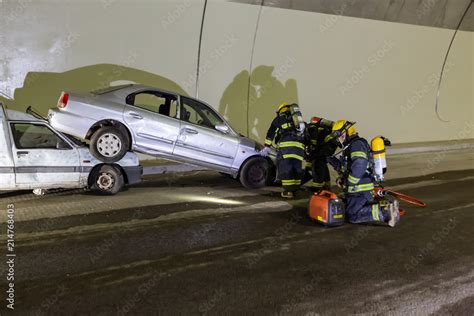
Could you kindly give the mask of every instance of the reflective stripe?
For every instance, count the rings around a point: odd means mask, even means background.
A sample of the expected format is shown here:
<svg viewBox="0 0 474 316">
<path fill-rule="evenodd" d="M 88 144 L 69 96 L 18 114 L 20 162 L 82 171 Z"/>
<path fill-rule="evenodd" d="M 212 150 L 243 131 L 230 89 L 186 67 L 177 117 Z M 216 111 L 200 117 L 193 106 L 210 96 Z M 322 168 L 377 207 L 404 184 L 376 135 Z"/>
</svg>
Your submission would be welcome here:
<svg viewBox="0 0 474 316">
<path fill-rule="evenodd" d="M 360 179 L 361 178 L 352 177 L 354 176 L 350 175 L 348 176 L 348 180 L 350 183 L 355 185 L 355 184 L 359 183 Z"/>
<path fill-rule="evenodd" d="M 315 144 L 317 144 L 317 140 L 311 140 L 311 144 L 317 145 Z"/>
<path fill-rule="evenodd" d="M 279 143 L 279 147 L 282 148 L 293 147 L 297 147 L 303 149 L 305 149 L 304 145 L 302 143 L 294 141 L 286 141 L 288 142 L 283 142 Z"/>
<path fill-rule="evenodd" d="M 333 139 L 332 135 L 327 135 L 324 140 L 324 142 L 328 142 Z"/>
<path fill-rule="evenodd" d="M 372 183 L 368 183 L 370 184 L 363 184 L 351 186 L 348 186 L 348 192 L 350 193 L 354 193 L 366 191 L 369 191 L 374 189 L 374 184 Z"/>
<path fill-rule="evenodd" d="M 290 124 L 286 123 L 284 124 L 282 124 L 281 128 L 284 129 L 288 129 L 290 126 Z"/>
<path fill-rule="evenodd" d="M 379 212 L 379 205 L 377 204 L 373 204 L 372 207 L 372 216 L 374 221 L 380 221 Z"/>
<path fill-rule="evenodd" d="M 318 187 L 316 188 L 323 187 L 325 183 L 326 182 L 319 182 L 319 183 L 317 182 L 313 182 L 312 185 L 312 187 Z"/>
<path fill-rule="evenodd" d="M 296 185 L 301 185 L 301 180 L 295 179 L 291 180 L 282 180 L 282 184 L 285 186 Z"/>
<path fill-rule="evenodd" d="M 266 139 L 265 141 L 265 145 L 272 145 L 272 140 Z"/>
<path fill-rule="evenodd" d="M 357 152 L 352 152 L 351 154 L 351 158 L 354 158 L 358 157 L 366 159 L 368 159 L 366 153 L 361 151 L 355 151 Z"/>
<path fill-rule="evenodd" d="M 297 159 L 301 161 L 305 160 L 304 159 L 304 157 L 294 154 L 287 154 L 283 155 L 283 158 L 285 159 L 294 158 L 292 159 Z"/>
</svg>

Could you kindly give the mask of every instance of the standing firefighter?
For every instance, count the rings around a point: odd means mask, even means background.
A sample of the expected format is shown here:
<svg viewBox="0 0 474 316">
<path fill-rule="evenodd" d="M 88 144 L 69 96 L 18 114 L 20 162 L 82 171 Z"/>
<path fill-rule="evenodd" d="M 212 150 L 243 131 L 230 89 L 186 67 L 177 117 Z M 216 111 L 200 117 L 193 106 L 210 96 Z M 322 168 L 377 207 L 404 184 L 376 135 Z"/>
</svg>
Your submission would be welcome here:
<svg viewBox="0 0 474 316">
<path fill-rule="evenodd" d="M 311 189 L 315 192 L 319 192 L 324 189 L 329 190 L 331 185 L 329 169 L 327 163 L 327 158 L 333 155 L 337 147 L 336 143 L 332 136 L 332 129 L 334 122 L 316 117 L 313 117 L 308 125 L 306 129 L 306 141 L 308 158 L 311 163 L 312 175 L 313 180 Z"/>
<path fill-rule="evenodd" d="M 332 136 L 338 140 L 343 148 L 342 156 L 340 160 L 334 158 L 329 160 L 341 176 L 337 181 L 337 185 L 344 188 L 346 201 L 346 215 L 349 222 L 354 223 L 379 222 L 387 222 L 392 227 L 398 223 L 400 216 L 397 200 L 382 204 L 374 202 L 374 182 L 372 174 L 371 165 L 372 154 L 368 142 L 357 134 L 352 122 L 341 120 L 334 124 Z"/>
<path fill-rule="evenodd" d="M 300 188 L 303 174 L 302 164 L 305 156 L 303 140 L 304 126 L 298 106 L 295 104 L 289 105 L 285 103 L 280 105 L 277 112 L 277 116 L 273 121 L 268 131 L 265 143 L 267 149 L 263 151 L 264 155 L 268 151 L 268 147 L 275 143 L 278 151 L 277 157 L 278 171 L 279 178 L 281 179 L 284 190 L 281 195 L 285 198 L 293 198 L 296 191 Z"/>
</svg>

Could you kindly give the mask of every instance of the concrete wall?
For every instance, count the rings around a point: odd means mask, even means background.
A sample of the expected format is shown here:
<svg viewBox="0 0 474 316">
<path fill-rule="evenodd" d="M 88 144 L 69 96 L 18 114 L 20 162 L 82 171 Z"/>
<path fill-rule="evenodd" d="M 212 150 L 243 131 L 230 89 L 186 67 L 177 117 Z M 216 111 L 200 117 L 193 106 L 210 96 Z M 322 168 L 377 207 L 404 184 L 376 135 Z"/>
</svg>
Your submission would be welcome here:
<svg viewBox="0 0 474 316">
<path fill-rule="evenodd" d="M 4 0 L 0 4 L 0 91 L 12 96 L 1 98 L 11 108 L 23 109 L 32 104 L 43 112 L 54 106 L 61 90 L 88 91 L 126 80 L 152 85 L 195 96 L 211 104 L 228 118 L 237 130 L 261 141 L 277 106 L 280 102 L 299 102 L 306 117 L 318 115 L 334 119 L 345 118 L 357 121 L 362 134 L 369 136 L 384 134 L 396 142 L 434 141 L 474 137 L 473 55 L 474 43 L 473 8 L 468 12 L 451 48 L 439 94 L 439 114 L 445 122 L 440 120 L 435 111 L 439 79 L 448 47 L 469 1 L 424 0 L 420 1 L 357 0 L 311 1 L 269 1 L 251 0 L 230 1 L 218 0 L 103 0 L 97 1 L 21 0 Z"/>
</svg>

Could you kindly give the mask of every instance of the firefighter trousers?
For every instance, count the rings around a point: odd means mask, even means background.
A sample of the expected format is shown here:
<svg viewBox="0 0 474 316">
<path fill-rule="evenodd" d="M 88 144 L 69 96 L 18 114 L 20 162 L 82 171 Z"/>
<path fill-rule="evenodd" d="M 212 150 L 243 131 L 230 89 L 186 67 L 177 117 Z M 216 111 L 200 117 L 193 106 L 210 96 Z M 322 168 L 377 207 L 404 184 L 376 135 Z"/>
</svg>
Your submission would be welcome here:
<svg viewBox="0 0 474 316">
<path fill-rule="evenodd" d="M 286 191 L 292 191 L 292 192 L 296 191 L 300 188 L 302 180 L 303 174 L 302 162 L 300 159 L 292 158 L 287 158 L 279 157 L 278 162 L 278 170 L 279 178 L 281 179 L 283 188 Z"/>
<path fill-rule="evenodd" d="M 331 186 L 331 182 L 329 169 L 327 163 L 326 157 L 315 157 L 312 161 L 312 176 L 313 180 L 312 185 L 312 189 L 316 190 L 320 190 L 324 188 L 328 188 Z"/>
<path fill-rule="evenodd" d="M 386 206 L 374 201 L 374 195 L 373 191 L 363 191 L 365 192 L 351 193 L 346 193 L 346 218 L 348 222 L 353 223 L 385 222 L 389 220 L 389 216 L 387 213 Z"/>
</svg>

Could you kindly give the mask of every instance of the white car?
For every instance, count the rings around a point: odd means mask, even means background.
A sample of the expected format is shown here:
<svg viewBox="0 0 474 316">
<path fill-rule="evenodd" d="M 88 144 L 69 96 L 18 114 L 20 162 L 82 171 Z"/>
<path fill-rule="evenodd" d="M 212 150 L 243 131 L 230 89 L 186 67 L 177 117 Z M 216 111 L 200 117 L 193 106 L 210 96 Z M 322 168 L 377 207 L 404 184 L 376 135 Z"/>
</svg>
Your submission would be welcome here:
<svg viewBox="0 0 474 316">
<path fill-rule="evenodd" d="M 129 152 L 117 163 L 103 163 L 92 156 L 88 147 L 79 141 L 63 134 L 52 128 L 47 121 L 37 115 L 8 110 L 0 102 L 0 190 L 8 191 L 17 190 L 41 190 L 65 188 L 69 189 L 78 188 L 88 188 L 100 194 L 116 194 L 127 184 L 134 184 L 141 181 L 142 169 L 136 154 Z"/>
</svg>

